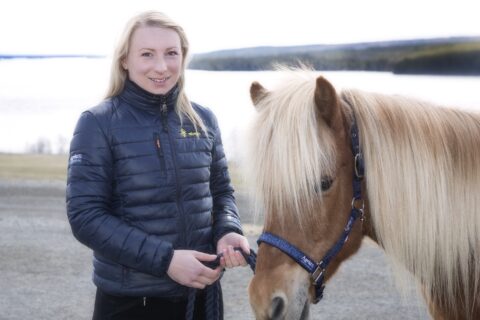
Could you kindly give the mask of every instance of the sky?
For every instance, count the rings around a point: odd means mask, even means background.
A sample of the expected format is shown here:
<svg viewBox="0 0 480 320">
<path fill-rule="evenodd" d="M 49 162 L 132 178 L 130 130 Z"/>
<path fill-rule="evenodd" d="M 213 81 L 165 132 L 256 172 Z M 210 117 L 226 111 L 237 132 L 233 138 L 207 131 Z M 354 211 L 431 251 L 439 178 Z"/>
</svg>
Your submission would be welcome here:
<svg viewBox="0 0 480 320">
<path fill-rule="evenodd" d="M 190 41 L 192 54 L 227 49 L 261 46 L 282 46 L 351 43 L 391 40 L 461 36 L 480 36 L 480 23 L 478 19 L 480 4 L 479 0 L 404 0 L 400 1 L 378 0 L 223 0 L 86 0 L 79 1 L 64 0 L 1 0 L 0 5 L 0 54 L 89 54 L 110 55 L 126 21 L 132 16 L 144 10 L 161 10 L 183 26 Z"/>
</svg>

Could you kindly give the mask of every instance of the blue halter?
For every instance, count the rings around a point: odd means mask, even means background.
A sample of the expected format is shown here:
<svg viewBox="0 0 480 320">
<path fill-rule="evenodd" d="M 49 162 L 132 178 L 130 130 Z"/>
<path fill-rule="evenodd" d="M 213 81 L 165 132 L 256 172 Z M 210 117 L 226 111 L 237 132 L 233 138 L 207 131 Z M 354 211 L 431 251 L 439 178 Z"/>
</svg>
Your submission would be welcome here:
<svg viewBox="0 0 480 320">
<path fill-rule="evenodd" d="M 352 122 L 350 132 L 351 136 L 352 150 L 354 157 L 354 166 L 355 172 L 353 180 L 353 196 L 350 216 L 346 225 L 340 237 L 334 245 L 327 252 L 320 262 L 316 262 L 306 254 L 296 247 L 280 237 L 268 232 L 262 233 L 257 241 L 259 245 L 263 242 L 279 249 L 290 257 L 301 266 L 310 274 L 315 291 L 315 298 L 314 303 L 319 302 L 323 297 L 325 274 L 325 270 L 331 261 L 340 251 L 347 240 L 357 218 L 363 219 L 364 207 L 361 191 L 361 182 L 364 176 L 364 168 L 363 157 L 360 148 L 359 137 L 359 133 L 354 114 L 352 110 Z"/>
</svg>

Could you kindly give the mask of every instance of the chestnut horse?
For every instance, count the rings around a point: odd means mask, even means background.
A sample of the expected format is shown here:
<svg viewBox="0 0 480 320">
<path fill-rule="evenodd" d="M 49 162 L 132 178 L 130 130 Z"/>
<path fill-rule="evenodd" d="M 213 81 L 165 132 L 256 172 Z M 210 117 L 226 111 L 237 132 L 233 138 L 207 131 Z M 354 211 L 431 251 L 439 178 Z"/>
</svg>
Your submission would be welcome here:
<svg viewBox="0 0 480 320">
<path fill-rule="evenodd" d="M 326 79 L 306 70 L 296 70 L 274 90 L 269 91 L 255 81 L 250 88 L 251 97 L 257 111 L 251 130 L 249 159 L 258 208 L 264 212 L 264 233 L 260 238 L 255 276 L 249 286 L 250 302 L 257 319 L 309 319 L 309 304 L 321 298 L 323 282 L 332 277 L 340 264 L 358 250 L 364 236 L 370 237 L 383 249 L 392 262 L 397 276 L 409 273 L 418 282 L 434 319 L 480 319 L 480 114 L 443 107 L 401 96 L 391 96 L 354 90 L 337 91 Z M 405 277 L 399 277 L 399 285 Z"/>
</svg>

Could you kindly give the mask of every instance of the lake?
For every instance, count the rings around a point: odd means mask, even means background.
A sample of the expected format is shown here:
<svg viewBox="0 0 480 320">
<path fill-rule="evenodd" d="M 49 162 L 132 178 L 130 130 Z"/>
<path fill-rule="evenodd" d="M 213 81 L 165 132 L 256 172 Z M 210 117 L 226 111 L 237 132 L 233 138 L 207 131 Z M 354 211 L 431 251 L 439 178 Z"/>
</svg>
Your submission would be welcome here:
<svg viewBox="0 0 480 320">
<path fill-rule="evenodd" d="M 57 153 L 66 152 L 76 122 L 81 112 L 95 105 L 101 100 L 108 81 L 110 64 L 109 59 L 66 58 L 54 59 L 24 59 L 0 60 L 0 152 L 19 153 L 38 151 Z M 255 112 L 249 97 L 249 87 L 252 81 L 259 81 L 267 88 L 273 86 L 282 76 L 273 71 L 257 72 L 218 72 L 187 70 L 186 90 L 191 100 L 210 108 L 218 117 L 228 158 L 233 159 L 238 158 L 239 147 L 246 126 L 251 116 Z M 462 108 L 480 110 L 480 77 L 460 77 L 395 75 L 384 72 L 318 72 L 326 77 L 338 89 L 350 87 L 391 94 L 401 94 L 435 102 L 444 105 L 450 105 Z"/>
</svg>

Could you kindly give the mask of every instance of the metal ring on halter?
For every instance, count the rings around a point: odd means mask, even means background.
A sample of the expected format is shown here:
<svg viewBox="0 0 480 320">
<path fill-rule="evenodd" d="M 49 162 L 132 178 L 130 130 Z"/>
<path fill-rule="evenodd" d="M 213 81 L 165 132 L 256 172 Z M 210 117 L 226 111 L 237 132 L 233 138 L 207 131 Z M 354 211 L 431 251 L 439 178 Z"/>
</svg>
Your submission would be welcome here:
<svg viewBox="0 0 480 320">
<path fill-rule="evenodd" d="M 351 208 L 354 209 L 355 209 L 363 213 L 365 205 L 365 203 L 363 199 L 352 198 Z M 362 206 L 357 206 L 357 204 L 359 204 Z"/>
<path fill-rule="evenodd" d="M 353 198 L 352 201 L 351 206 L 352 210 L 356 210 L 356 211 L 360 212 L 360 220 L 363 221 L 364 221 L 365 217 L 364 211 L 365 203 L 363 199 L 359 199 Z M 361 203 L 361 207 L 356 205 L 360 203 Z"/>
</svg>

